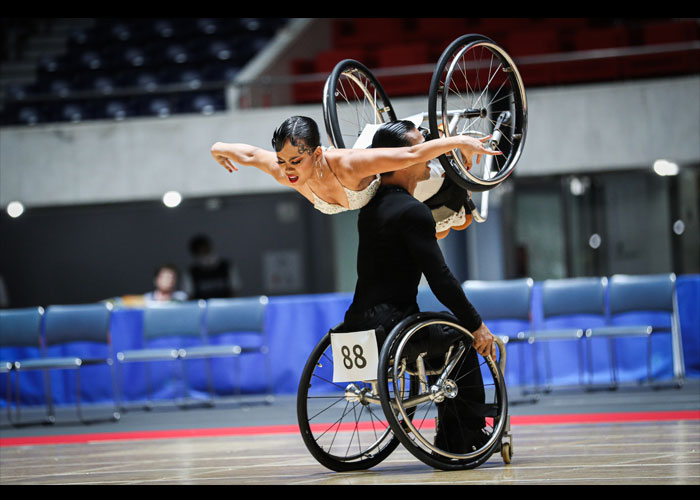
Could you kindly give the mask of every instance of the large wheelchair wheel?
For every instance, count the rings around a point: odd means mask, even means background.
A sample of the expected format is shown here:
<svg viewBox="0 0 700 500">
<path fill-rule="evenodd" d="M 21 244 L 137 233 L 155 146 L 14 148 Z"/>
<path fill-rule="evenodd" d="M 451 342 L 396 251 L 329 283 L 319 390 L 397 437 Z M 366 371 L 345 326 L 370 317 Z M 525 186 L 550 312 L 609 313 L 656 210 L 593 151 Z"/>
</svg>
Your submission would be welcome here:
<svg viewBox="0 0 700 500">
<path fill-rule="evenodd" d="M 353 148 L 358 139 L 368 126 L 377 125 L 397 119 L 388 97 L 378 81 L 374 76 L 362 63 L 348 58 L 338 63 L 326 80 L 323 95 L 323 108 L 325 125 L 330 144 L 336 148 Z M 373 135 L 372 128 L 369 143 Z"/>
<path fill-rule="evenodd" d="M 508 54 L 492 40 L 482 35 L 470 34 L 456 39 L 445 50 L 439 60 L 431 80 L 428 116 L 431 133 L 437 138 L 439 133 L 448 136 L 466 134 L 479 138 L 491 135 L 489 146 L 504 153 L 496 156 L 485 155 L 480 163 L 468 170 L 457 149 L 439 159 L 447 174 L 461 186 L 470 191 L 483 192 L 496 187 L 511 175 L 524 147 L 527 124 L 527 102 L 523 82 L 515 64 Z"/>
<path fill-rule="evenodd" d="M 340 472 L 367 469 L 376 465 L 389 456 L 399 443 L 393 434 L 382 412 L 376 388 L 376 381 L 359 381 L 339 384 L 333 383 L 333 355 L 329 332 L 316 346 L 306 364 L 302 374 L 297 397 L 297 417 L 303 440 L 307 448 L 316 460 L 329 469 Z"/>
<path fill-rule="evenodd" d="M 484 463 L 494 452 L 506 450 L 505 461 L 509 464 L 511 444 L 503 441 L 508 435 L 507 393 L 500 367 L 491 357 L 481 358 L 472 347 L 473 336 L 452 316 L 445 313 L 418 313 L 405 319 L 394 328 L 385 342 L 380 354 L 378 377 L 380 399 L 384 413 L 394 433 L 409 452 L 428 465 L 441 470 L 471 469 Z M 412 384 L 412 391 L 398 390 Z"/>
</svg>

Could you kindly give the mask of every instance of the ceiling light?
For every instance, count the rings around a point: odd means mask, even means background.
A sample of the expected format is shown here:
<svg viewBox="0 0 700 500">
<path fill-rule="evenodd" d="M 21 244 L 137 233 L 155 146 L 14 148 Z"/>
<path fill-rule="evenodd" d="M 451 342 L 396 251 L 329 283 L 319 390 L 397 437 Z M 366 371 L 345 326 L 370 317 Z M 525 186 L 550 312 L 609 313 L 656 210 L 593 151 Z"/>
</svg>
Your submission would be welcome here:
<svg viewBox="0 0 700 500">
<path fill-rule="evenodd" d="M 679 168 L 677 164 L 666 160 L 660 159 L 655 161 L 653 167 L 655 173 L 661 176 L 673 176 L 678 174 Z"/>
<path fill-rule="evenodd" d="M 182 200 L 182 196 L 176 191 L 169 191 L 164 194 L 162 200 L 165 205 L 170 208 L 176 207 L 180 204 Z"/>
<path fill-rule="evenodd" d="M 6 208 L 8 215 L 13 218 L 16 218 L 23 214 L 24 210 L 24 206 L 18 201 L 11 201 Z"/>
</svg>

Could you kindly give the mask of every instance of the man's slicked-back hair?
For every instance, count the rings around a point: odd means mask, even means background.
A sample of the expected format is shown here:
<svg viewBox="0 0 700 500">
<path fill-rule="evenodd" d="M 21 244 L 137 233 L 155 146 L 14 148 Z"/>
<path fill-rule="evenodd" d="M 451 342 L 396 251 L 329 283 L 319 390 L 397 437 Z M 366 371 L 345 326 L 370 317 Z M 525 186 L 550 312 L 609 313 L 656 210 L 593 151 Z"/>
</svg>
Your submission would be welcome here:
<svg viewBox="0 0 700 500">
<path fill-rule="evenodd" d="M 313 152 L 320 144 L 320 136 L 318 126 L 314 120 L 310 118 L 302 116 L 292 116 L 284 121 L 280 127 L 276 129 L 273 135 L 272 142 L 273 149 L 277 152 L 281 151 L 288 139 L 292 145 L 299 148 L 300 152 Z"/>
<path fill-rule="evenodd" d="M 386 123 L 380 126 L 374 134 L 371 146 L 373 148 L 406 147 L 412 145 L 408 133 L 416 129 L 415 123 L 407 120 L 399 120 Z"/>
</svg>

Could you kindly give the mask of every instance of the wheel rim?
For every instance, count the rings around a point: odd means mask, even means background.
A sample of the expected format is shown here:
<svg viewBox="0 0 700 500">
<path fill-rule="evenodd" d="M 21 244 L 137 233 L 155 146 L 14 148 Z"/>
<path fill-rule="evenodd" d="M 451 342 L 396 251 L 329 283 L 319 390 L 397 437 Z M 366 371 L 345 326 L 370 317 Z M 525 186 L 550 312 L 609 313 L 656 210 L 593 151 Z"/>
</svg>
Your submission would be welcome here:
<svg viewBox="0 0 700 500">
<path fill-rule="evenodd" d="M 477 191 L 492 189 L 512 174 L 514 168 L 521 155 L 525 139 L 527 111 L 527 102 L 522 80 L 515 64 L 506 52 L 490 40 L 478 37 L 465 37 L 462 44 L 458 41 L 446 50 L 434 75 L 431 99 L 435 105 L 435 111 L 430 113 L 431 129 L 440 130 L 447 136 L 466 134 L 479 138 L 492 135 L 490 145 L 504 154 L 499 156 L 484 156 L 481 163 L 468 170 L 458 151 L 453 151 L 450 159 L 443 155 L 440 160 L 446 170 L 467 184 L 468 188 Z"/>
<path fill-rule="evenodd" d="M 327 134 L 331 145 L 336 148 L 342 148 L 365 147 L 357 145 L 357 141 L 368 127 L 379 125 L 396 119 L 389 100 L 380 84 L 370 71 L 359 62 L 350 60 L 346 60 L 338 64 L 325 83 L 323 103 Z M 371 134 L 368 139 L 371 143 Z"/>
<path fill-rule="evenodd" d="M 313 446 L 329 460 L 341 463 L 360 462 L 366 460 L 372 460 L 390 446 L 393 436 L 390 427 L 383 417 L 380 406 L 376 404 L 348 400 L 346 393 L 347 383 L 337 384 L 332 381 L 333 359 L 329 341 L 323 352 L 316 356 L 313 371 L 308 379 L 304 405 L 300 425 L 309 431 Z M 371 384 L 358 381 L 354 383 L 358 391 L 368 393 L 372 390 Z"/>
</svg>

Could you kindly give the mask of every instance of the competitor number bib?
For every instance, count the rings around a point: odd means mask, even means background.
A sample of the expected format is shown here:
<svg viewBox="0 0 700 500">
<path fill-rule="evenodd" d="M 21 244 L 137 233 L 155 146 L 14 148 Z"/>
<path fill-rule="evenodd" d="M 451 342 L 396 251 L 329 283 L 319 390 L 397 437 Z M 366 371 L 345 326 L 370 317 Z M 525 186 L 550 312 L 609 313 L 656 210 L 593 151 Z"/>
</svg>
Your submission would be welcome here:
<svg viewBox="0 0 700 500">
<path fill-rule="evenodd" d="M 338 333 L 331 333 L 331 342 L 334 361 L 333 382 L 346 382 L 377 379 L 378 357 L 378 351 L 375 330 Z"/>
</svg>

